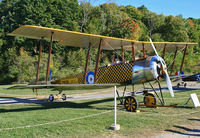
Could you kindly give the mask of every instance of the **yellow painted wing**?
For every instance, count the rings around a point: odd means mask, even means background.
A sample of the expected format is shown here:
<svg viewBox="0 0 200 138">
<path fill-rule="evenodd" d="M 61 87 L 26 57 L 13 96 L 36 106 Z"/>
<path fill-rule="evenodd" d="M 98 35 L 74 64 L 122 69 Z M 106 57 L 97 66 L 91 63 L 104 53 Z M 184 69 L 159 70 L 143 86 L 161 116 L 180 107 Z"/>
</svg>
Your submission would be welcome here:
<svg viewBox="0 0 200 138">
<path fill-rule="evenodd" d="M 18 28 L 8 35 L 15 36 L 20 36 L 35 39 L 41 39 L 50 40 L 51 35 L 52 31 L 54 33 L 53 38 L 53 40 L 58 42 L 58 43 L 62 45 L 69 46 L 86 48 L 90 45 L 88 44 L 91 43 L 93 48 L 98 48 L 99 44 L 101 38 L 103 40 L 102 45 L 102 49 L 106 50 L 121 49 L 121 45 L 123 45 L 124 49 L 127 50 L 131 50 L 131 43 L 134 43 L 135 47 L 135 50 L 142 50 L 142 46 L 144 45 L 146 50 L 153 50 L 151 46 L 150 42 L 144 41 L 138 41 L 125 39 L 119 38 L 110 37 L 99 35 L 90 34 L 77 32 L 65 30 L 50 28 L 37 26 L 29 25 L 25 25 Z M 154 44 L 158 50 L 163 48 L 165 44 L 167 46 L 166 51 L 170 51 L 175 49 L 175 46 L 178 46 L 179 48 L 183 47 L 187 44 L 188 46 L 197 45 L 198 45 L 198 43 L 184 42 L 154 42 Z"/>
<path fill-rule="evenodd" d="M 10 87 L 4 89 L 48 89 L 57 90 L 55 91 L 60 90 L 76 90 L 91 89 L 101 89 L 108 88 L 116 86 L 120 86 L 121 84 L 114 83 L 112 84 L 51 84 L 35 85 L 17 85 Z"/>
</svg>

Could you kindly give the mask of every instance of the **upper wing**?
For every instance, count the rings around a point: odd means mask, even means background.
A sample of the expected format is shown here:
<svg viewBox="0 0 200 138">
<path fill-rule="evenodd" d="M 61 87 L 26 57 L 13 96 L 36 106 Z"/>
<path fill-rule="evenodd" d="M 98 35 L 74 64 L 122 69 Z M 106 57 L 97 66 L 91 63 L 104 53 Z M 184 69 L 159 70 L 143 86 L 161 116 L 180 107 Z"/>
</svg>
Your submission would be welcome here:
<svg viewBox="0 0 200 138">
<path fill-rule="evenodd" d="M 71 46 L 77 47 L 88 48 L 89 44 L 90 43 L 91 43 L 93 48 L 97 48 L 101 39 L 103 40 L 102 49 L 106 50 L 121 49 L 121 45 L 122 46 L 127 50 L 131 50 L 132 43 L 134 43 L 135 49 L 138 50 L 142 50 L 143 45 L 144 46 L 146 50 L 153 50 L 150 44 L 150 42 L 144 41 L 138 41 L 126 39 L 110 37 L 99 35 L 90 34 L 77 32 L 65 30 L 50 28 L 37 26 L 29 25 L 24 25 L 15 30 L 11 33 L 8 35 L 15 36 L 20 36 L 35 39 L 41 39 L 50 40 L 52 32 L 53 32 L 53 39 L 62 45 Z M 157 50 L 162 49 L 165 45 L 167 46 L 166 50 L 173 50 L 175 49 L 175 45 L 180 48 L 185 46 L 186 45 L 196 45 L 199 43 L 181 42 L 154 42 L 155 46 L 156 46 Z"/>
</svg>

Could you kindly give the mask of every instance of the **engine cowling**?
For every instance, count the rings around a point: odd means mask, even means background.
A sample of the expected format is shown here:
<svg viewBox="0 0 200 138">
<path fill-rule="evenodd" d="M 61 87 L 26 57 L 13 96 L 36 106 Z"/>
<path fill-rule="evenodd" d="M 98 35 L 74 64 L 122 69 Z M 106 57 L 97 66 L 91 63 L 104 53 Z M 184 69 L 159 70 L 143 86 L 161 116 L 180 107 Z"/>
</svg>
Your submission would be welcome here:
<svg viewBox="0 0 200 138">
<path fill-rule="evenodd" d="M 163 78 L 163 70 L 166 70 L 166 65 L 164 61 L 161 57 L 156 56 L 152 56 L 150 57 L 149 57 L 145 59 L 139 60 L 134 63 L 132 71 L 132 84 L 139 83 L 141 83 L 154 80 L 161 78 L 159 77 Z M 161 61 L 164 66 L 161 66 L 161 62 L 160 64 Z"/>
</svg>

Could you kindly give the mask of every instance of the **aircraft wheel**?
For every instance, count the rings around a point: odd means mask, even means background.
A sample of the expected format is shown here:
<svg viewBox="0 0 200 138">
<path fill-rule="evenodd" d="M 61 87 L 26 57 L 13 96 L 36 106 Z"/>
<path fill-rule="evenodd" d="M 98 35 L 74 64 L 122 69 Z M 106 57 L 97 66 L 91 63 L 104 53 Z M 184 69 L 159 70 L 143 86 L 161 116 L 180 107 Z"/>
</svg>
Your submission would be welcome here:
<svg viewBox="0 0 200 138">
<path fill-rule="evenodd" d="M 139 104 L 138 103 L 135 97 L 129 96 L 125 98 L 124 105 L 125 109 L 130 112 L 133 112 L 137 110 Z"/>
<path fill-rule="evenodd" d="M 157 101 L 155 96 L 154 95 L 150 93 L 146 93 L 143 100 L 146 107 L 150 107 L 154 105 L 156 105 Z"/>
<path fill-rule="evenodd" d="M 66 94 L 62 94 L 62 100 L 66 100 L 67 99 Z"/>
<path fill-rule="evenodd" d="M 180 87 L 180 83 L 178 83 L 177 85 L 178 89 Z"/>
<path fill-rule="evenodd" d="M 54 101 L 54 97 L 53 94 L 50 94 L 49 99 L 50 102 L 53 102 Z"/>
<path fill-rule="evenodd" d="M 186 88 L 187 84 L 186 82 L 184 85 L 184 88 Z"/>
</svg>

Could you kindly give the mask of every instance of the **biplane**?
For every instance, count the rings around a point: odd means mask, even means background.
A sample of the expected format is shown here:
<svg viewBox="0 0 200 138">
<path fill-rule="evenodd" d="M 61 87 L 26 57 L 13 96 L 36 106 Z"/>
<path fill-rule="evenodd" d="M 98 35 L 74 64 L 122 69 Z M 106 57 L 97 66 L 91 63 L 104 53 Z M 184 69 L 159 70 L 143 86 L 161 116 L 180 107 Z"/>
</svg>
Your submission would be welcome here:
<svg viewBox="0 0 200 138">
<path fill-rule="evenodd" d="M 164 100 L 162 94 L 160 83 L 160 78 L 166 79 L 167 86 L 172 97 L 174 97 L 174 94 L 169 76 L 167 72 L 167 68 L 166 64 L 164 60 L 165 51 L 169 51 L 178 50 L 184 48 L 186 52 L 187 46 L 197 45 L 197 43 L 171 42 L 158 42 L 146 41 L 138 41 L 104 36 L 77 32 L 65 30 L 44 27 L 29 25 L 25 25 L 18 28 L 8 35 L 15 36 L 24 37 L 32 39 L 46 40 L 50 41 L 49 52 L 46 75 L 46 84 L 40 84 L 38 83 L 40 64 L 42 49 L 42 45 L 40 45 L 40 52 L 39 56 L 37 69 L 36 80 L 35 84 L 31 85 L 23 86 L 26 88 L 34 89 L 53 88 L 59 91 L 59 94 L 61 94 L 63 90 L 75 89 L 111 87 L 116 85 L 121 86 L 133 85 L 139 83 L 143 83 L 148 82 L 152 86 L 150 82 L 155 80 L 158 82 L 162 98 L 162 99 L 159 98 L 162 104 L 164 104 Z M 49 72 L 49 68 L 51 56 L 51 51 L 53 46 L 53 42 L 56 42 L 61 45 L 66 46 L 70 46 L 84 48 L 88 48 L 87 57 L 85 64 L 84 72 L 63 78 L 58 79 L 50 82 L 48 76 Z M 100 66 L 101 50 L 121 50 L 122 61 L 118 63 L 113 63 L 112 65 Z M 138 108 L 138 104 L 137 100 L 134 95 L 125 98 L 124 105 L 127 111 L 134 111 Z M 96 65 L 94 70 L 88 70 L 88 66 L 90 53 L 91 48 L 97 48 L 98 50 L 96 58 Z M 156 104 L 156 99 L 154 95 L 145 91 L 144 102 L 147 106 Z M 125 59 L 124 55 L 124 51 L 131 51 L 132 55 L 132 60 L 128 62 Z M 140 51 L 144 54 L 142 58 L 136 59 L 136 51 Z M 155 51 L 156 55 L 147 57 L 146 52 L 151 50 Z M 163 54 L 161 58 L 158 54 L 156 50 L 163 50 Z M 54 96 L 50 95 L 48 100 L 53 101 L 54 100 Z M 185 57 L 185 53 L 184 55 L 181 66 L 182 70 L 183 62 Z M 66 99 L 65 93 L 62 99 Z"/>
<path fill-rule="evenodd" d="M 178 88 L 182 86 L 185 88 L 187 87 L 187 82 L 200 82 L 200 73 L 194 74 L 190 75 L 192 74 L 184 74 L 184 72 L 179 73 L 181 72 L 176 72 L 176 76 L 172 76 L 177 78 L 174 80 L 176 81 L 180 81 L 182 82 L 178 82 L 177 85 Z"/>
<path fill-rule="evenodd" d="M 181 80 L 185 82 L 186 81 L 195 81 L 200 82 L 200 73 L 199 73 L 192 75 L 181 78 L 183 79 Z"/>
</svg>

